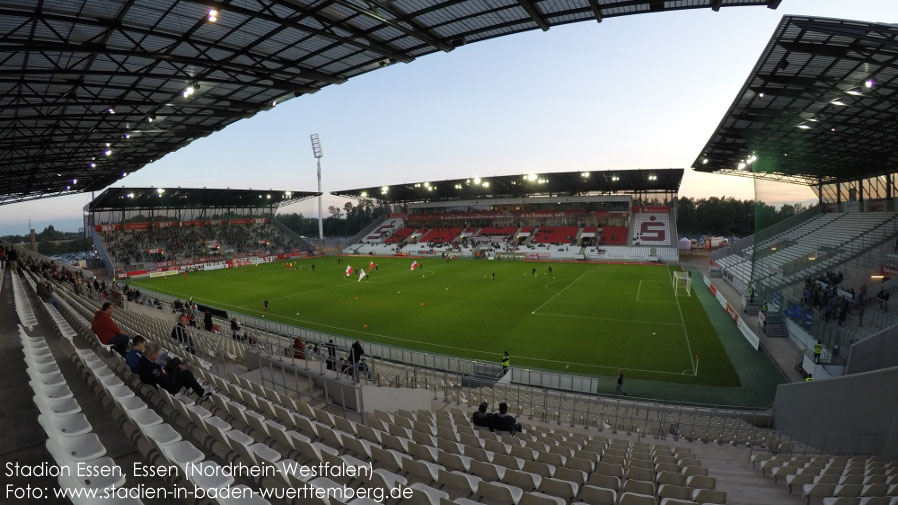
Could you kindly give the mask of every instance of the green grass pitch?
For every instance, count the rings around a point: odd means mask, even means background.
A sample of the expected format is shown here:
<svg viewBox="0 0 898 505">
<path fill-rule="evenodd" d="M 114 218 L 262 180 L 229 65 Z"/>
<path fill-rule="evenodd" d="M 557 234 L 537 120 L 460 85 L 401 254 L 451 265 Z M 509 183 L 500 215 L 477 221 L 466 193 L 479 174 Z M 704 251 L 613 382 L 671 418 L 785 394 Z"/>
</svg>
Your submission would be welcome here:
<svg viewBox="0 0 898 505">
<path fill-rule="evenodd" d="M 334 257 L 299 260 L 293 271 L 287 271 L 284 262 L 226 270 L 190 273 L 185 281 L 182 275 L 133 281 L 133 285 L 184 298 L 191 295 L 200 303 L 321 331 L 420 350 L 497 362 L 502 352 L 508 350 L 514 367 L 535 368 L 594 375 L 613 375 L 621 368 L 628 377 L 662 381 L 724 386 L 740 386 L 738 376 L 698 299 L 694 296 L 675 296 L 671 278 L 674 267 L 643 265 L 591 264 L 422 259 L 423 270 L 409 271 L 412 258 L 372 258 L 380 267 L 366 280 L 343 276 L 346 265 L 367 268 L 371 258 L 344 257 L 342 264 Z M 263 300 L 268 298 L 271 312 L 264 312 Z M 695 374 L 696 354 L 700 360 Z"/>
</svg>

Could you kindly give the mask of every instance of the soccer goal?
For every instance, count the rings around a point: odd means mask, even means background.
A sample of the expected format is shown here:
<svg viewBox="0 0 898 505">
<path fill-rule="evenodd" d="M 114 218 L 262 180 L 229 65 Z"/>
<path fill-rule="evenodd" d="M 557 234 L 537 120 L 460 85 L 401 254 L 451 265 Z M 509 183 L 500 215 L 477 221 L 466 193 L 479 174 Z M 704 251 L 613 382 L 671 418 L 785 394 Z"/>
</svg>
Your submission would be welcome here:
<svg viewBox="0 0 898 505">
<path fill-rule="evenodd" d="M 691 296 L 691 278 L 687 272 L 679 271 L 675 271 L 673 274 L 673 288 L 676 296 Z"/>
</svg>

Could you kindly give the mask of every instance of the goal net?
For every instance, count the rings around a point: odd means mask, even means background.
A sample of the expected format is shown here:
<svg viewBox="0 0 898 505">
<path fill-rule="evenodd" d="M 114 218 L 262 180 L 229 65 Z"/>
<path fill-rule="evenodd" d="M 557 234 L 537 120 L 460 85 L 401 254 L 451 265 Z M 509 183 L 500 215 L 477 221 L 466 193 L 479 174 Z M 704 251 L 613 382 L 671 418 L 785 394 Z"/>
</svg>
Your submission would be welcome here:
<svg viewBox="0 0 898 505">
<path fill-rule="evenodd" d="M 675 271 L 673 274 L 673 288 L 676 296 L 691 296 L 691 278 L 687 272 Z"/>
</svg>

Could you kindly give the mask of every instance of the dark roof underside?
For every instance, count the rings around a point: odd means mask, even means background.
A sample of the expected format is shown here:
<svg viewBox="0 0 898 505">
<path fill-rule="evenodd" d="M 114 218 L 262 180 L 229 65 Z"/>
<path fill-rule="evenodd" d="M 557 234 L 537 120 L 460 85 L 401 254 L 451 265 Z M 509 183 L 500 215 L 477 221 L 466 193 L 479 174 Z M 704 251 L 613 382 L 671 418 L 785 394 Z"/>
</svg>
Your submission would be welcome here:
<svg viewBox="0 0 898 505">
<path fill-rule="evenodd" d="M 684 169 L 657 169 L 653 170 L 638 170 L 570 172 L 539 174 L 528 174 L 447 180 L 434 182 L 425 181 L 386 186 L 335 191 L 330 194 L 352 198 L 371 198 L 387 203 L 466 200 L 483 198 L 520 197 L 543 195 L 561 196 L 595 194 L 627 194 L 639 192 L 678 192 Z"/>
<path fill-rule="evenodd" d="M 320 195 L 320 193 L 283 190 L 220 189 L 162 188 L 131 188 L 117 187 L 107 189 L 88 204 L 88 209 L 92 212 L 118 210 L 163 209 L 240 208 L 259 208 L 280 207 Z"/>
<path fill-rule="evenodd" d="M 898 26 L 846 20 L 785 16 L 732 106 L 692 166 L 697 170 L 813 184 L 852 180 L 894 172 L 898 167 L 898 109 L 894 108 L 898 89 Z"/>
<path fill-rule="evenodd" d="M 101 190 L 127 174 L 229 124 L 289 99 L 382 67 L 470 43 L 532 29 L 633 14 L 709 7 L 763 5 L 776 9 L 780 0 L 368 0 L 0 0 L 0 204 L 62 194 Z M 182 95 L 192 85 L 194 94 Z"/>
</svg>

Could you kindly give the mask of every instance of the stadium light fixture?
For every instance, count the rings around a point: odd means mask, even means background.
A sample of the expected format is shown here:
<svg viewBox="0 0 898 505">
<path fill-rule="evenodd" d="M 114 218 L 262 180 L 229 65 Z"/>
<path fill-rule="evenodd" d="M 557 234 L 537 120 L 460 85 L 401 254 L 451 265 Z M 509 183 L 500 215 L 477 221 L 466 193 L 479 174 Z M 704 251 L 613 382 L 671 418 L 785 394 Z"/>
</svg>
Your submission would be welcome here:
<svg viewBox="0 0 898 505">
<path fill-rule="evenodd" d="M 616 182 L 620 180 L 619 176 L 615 176 L 617 175 L 611 177 L 612 182 Z"/>
<path fill-rule="evenodd" d="M 381 189 L 381 193 L 383 194 L 387 194 L 389 190 L 389 187 L 387 186 L 382 186 Z"/>
<path fill-rule="evenodd" d="M 805 129 L 806 130 L 812 128 L 806 124 L 799 124 L 797 127 L 801 129 Z"/>
<path fill-rule="evenodd" d="M 360 197 L 363 198 L 367 198 L 368 194 L 367 192 L 363 191 L 361 192 L 360 193 Z"/>
<path fill-rule="evenodd" d="M 744 162 L 740 162 L 738 165 L 738 170 L 744 170 L 746 167 L 746 163 Z"/>
<path fill-rule="evenodd" d="M 851 90 L 846 91 L 847 94 L 855 96 L 863 96 L 863 95 L 860 91 L 853 89 Z"/>
<path fill-rule="evenodd" d="M 110 149 L 108 149 L 104 151 L 104 153 L 106 156 L 110 156 L 112 154 L 112 150 Z"/>
<path fill-rule="evenodd" d="M 210 9 L 208 12 L 208 21 L 214 23 L 217 21 L 218 13 L 219 12 L 215 9 Z"/>
<path fill-rule="evenodd" d="M 88 165 L 92 168 L 95 168 L 96 167 L 96 163 L 92 162 Z"/>
<path fill-rule="evenodd" d="M 127 133 L 125 133 L 122 135 L 123 139 L 129 139 L 130 135 Z"/>
<path fill-rule="evenodd" d="M 133 192 L 127 194 L 128 198 L 129 198 L 133 199 L 135 195 L 134 194 Z"/>
<path fill-rule="evenodd" d="M 414 187 L 416 188 L 420 188 L 421 184 L 419 183 L 415 183 Z"/>
<path fill-rule="evenodd" d="M 487 188 L 491 187 L 489 181 L 485 181 L 482 183 L 482 187 Z"/>
<path fill-rule="evenodd" d="M 323 227 L 323 208 L 321 168 L 321 158 L 323 158 L 323 149 L 321 143 L 319 134 L 315 133 L 310 135 L 310 139 L 313 155 L 316 159 L 317 173 L 318 189 L 319 195 L 317 199 L 318 207 L 318 217 L 319 237 L 320 245 L 323 249 L 324 240 Z"/>
<path fill-rule="evenodd" d="M 836 99 L 831 101 L 830 100 L 830 104 L 843 107 L 849 105 L 839 100 L 841 99 Z"/>
<path fill-rule="evenodd" d="M 115 113 L 115 109 L 111 107 L 107 109 L 107 111 L 108 113 L 114 115 Z"/>
<path fill-rule="evenodd" d="M 590 177 L 590 173 L 588 172 L 582 172 L 581 175 L 584 178 L 588 178 Z"/>
<path fill-rule="evenodd" d="M 270 193 L 269 195 L 268 193 L 266 196 L 267 199 L 270 199 L 271 197 Z"/>
<path fill-rule="evenodd" d="M 460 184 L 455 184 L 454 188 L 458 190 L 462 189 L 463 186 Z"/>
<path fill-rule="evenodd" d="M 473 180 L 473 182 L 476 186 L 477 185 L 481 184 L 481 179 L 479 177 L 475 177 Z"/>
<path fill-rule="evenodd" d="M 77 185 L 78 180 L 76 179 L 72 179 L 72 185 Z"/>
<path fill-rule="evenodd" d="M 875 84 L 875 82 L 873 79 L 869 79 L 865 81 L 865 87 L 868 88 L 873 88 Z"/>
<path fill-rule="evenodd" d="M 869 277 L 873 280 L 880 280 L 884 279 L 884 276 L 882 275 L 872 275 Z"/>
<path fill-rule="evenodd" d="M 157 188 L 157 193 L 161 195 L 162 194 L 166 191 L 165 190 L 164 188 Z"/>
<path fill-rule="evenodd" d="M 127 177 L 128 175 L 128 173 L 127 172 L 123 172 L 122 175 L 122 177 Z"/>
<path fill-rule="evenodd" d="M 705 157 L 702 161 L 703 166 L 704 165 L 708 164 L 709 160 L 706 158 Z"/>
<path fill-rule="evenodd" d="M 66 186 L 66 190 L 70 190 L 70 186 Z"/>
</svg>

